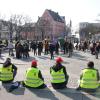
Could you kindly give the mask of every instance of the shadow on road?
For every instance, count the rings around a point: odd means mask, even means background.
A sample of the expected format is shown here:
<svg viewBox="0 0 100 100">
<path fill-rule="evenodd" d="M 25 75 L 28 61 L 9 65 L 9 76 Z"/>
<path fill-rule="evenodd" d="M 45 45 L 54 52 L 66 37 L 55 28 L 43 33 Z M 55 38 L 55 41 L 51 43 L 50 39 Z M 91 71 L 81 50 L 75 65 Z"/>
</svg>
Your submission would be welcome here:
<svg viewBox="0 0 100 100">
<path fill-rule="evenodd" d="M 71 98 L 71 100 L 92 100 L 84 94 L 80 92 L 75 90 L 76 89 L 70 88 L 65 88 L 67 89 L 59 90 L 58 88 L 57 92 L 59 92 L 59 93 L 64 95 L 69 98 Z"/>
<path fill-rule="evenodd" d="M 4 87 L 7 92 L 8 92 L 9 88 L 11 85 L 11 83 L 2 83 L 3 89 Z"/>
<path fill-rule="evenodd" d="M 50 59 L 50 57 L 44 56 L 38 56 L 36 57 L 44 60 Z"/>
<path fill-rule="evenodd" d="M 75 50 L 72 55 L 73 56 L 69 58 L 73 59 L 77 59 L 85 61 L 88 61 L 86 56 L 82 56 L 82 55 L 78 53 L 80 52 L 75 52 Z M 67 58 L 68 58 L 68 54 L 62 54 L 64 53 L 60 54 L 60 56 Z"/>
<path fill-rule="evenodd" d="M 16 89 L 12 92 L 11 93 L 15 95 L 24 95 L 25 89 L 25 87 L 18 87 L 20 88 Z"/>
<path fill-rule="evenodd" d="M 31 56 L 28 58 L 23 58 L 17 59 L 16 57 L 12 58 L 14 59 L 17 60 L 15 59 L 20 60 L 25 62 L 29 62 L 33 60 L 36 60 L 36 58 Z"/>
<path fill-rule="evenodd" d="M 88 61 L 86 56 L 83 56 L 76 52 L 74 54 L 73 52 L 73 57 L 71 58 L 73 58 L 81 60 Z"/>
<path fill-rule="evenodd" d="M 37 97 L 41 98 L 41 100 L 44 98 L 46 98 L 52 100 L 60 100 L 56 97 L 55 96 L 52 92 L 52 90 L 51 92 L 48 88 L 46 89 L 34 89 L 26 88 L 34 94 L 38 96 Z"/>
<path fill-rule="evenodd" d="M 91 95 L 95 97 L 100 99 L 100 86 L 99 88 L 96 92 L 92 93 L 89 93 L 89 95 Z"/>
<path fill-rule="evenodd" d="M 78 54 L 73 54 L 72 57 L 68 57 L 67 55 L 62 55 L 62 57 L 73 59 L 76 59 L 84 61 L 88 61 L 86 57 L 85 56 L 81 56 Z"/>
<path fill-rule="evenodd" d="M 9 92 L 15 95 L 24 95 L 25 87 L 18 87 L 18 88 L 11 92 Z M 9 89 L 12 84 L 13 83 L 2 83 L 3 88 L 5 88 L 8 93 L 9 91 Z"/>
<path fill-rule="evenodd" d="M 95 100 L 99 100 L 100 98 L 100 88 L 99 90 L 99 91 L 98 91 L 94 93 L 86 93 L 81 91 L 77 91 L 73 88 L 59 89 L 58 89 L 51 91 L 53 90 L 48 88 L 42 89 L 35 89 L 27 88 L 30 92 L 36 95 L 37 97 L 41 98 L 41 100 L 44 98 L 44 99 L 47 98 L 45 99 L 56 100 L 63 100 L 63 98 L 67 97 L 66 98 L 65 100 L 71 100 L 69 99 L 74 100 L 92 100 L 90 99 Z M 11 92 L 9 93 L 16 95 L 24 95 L 25 93 L 25 87 L 20 87 Z M 6 90 L 8 93 L 9 88 L 11 85 L 11 83 L 3 83 L 2 85 Z"/>
<path fill-rule="evenodd" d="M 1 55 L 0 58 L 2 60 L 4 60 L 4 58 L 2 58 L 6 56 Z"/>
</svg>

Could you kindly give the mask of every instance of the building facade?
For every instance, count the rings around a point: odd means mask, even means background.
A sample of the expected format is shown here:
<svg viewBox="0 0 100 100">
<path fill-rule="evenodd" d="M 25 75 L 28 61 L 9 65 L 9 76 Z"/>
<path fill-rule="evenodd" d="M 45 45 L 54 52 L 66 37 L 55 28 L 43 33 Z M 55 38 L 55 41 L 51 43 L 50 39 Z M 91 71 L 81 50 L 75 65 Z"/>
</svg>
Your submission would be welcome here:
<svg viewBox="0 0 100 100">
<path fill-rule="evenodd" d="M 95 38 L 96 35 L 96 39 L 98 35 L 99 37 L 98 33 L 100 30 L 100 23 L 90 23 L 86 22 L 83 22 L 79 23 L 79 34 L 80 40 L 83 40 L 92 39 L 93 36 Z"/>
<path fill-rule="evenodd" d="M 47 25 L 44 25 L 43 29 L 44 27 L 44 33 L 43 32 L 42 34 L 44 34 L 44 39 L 45 38 L 49 37 L 51 39 L 61 37 L 65 32 L 66 25 L 65 18 L 64 16 L 61 16 L 57 13 L 53 11 L 46 9 L 42 16 L 42 17 L 39 18 L 38 22 L 37 22 L 38 24 L 39 20 L 42 21 L 40 20 L 45 20 L 46 24 Z M 38 33 L 38 34 L 39 36 L 42 36 L 40 35 L 39 34 L 42 32 Z M 43 25 L 42 23 L 41 28 Z"/>
<path fill-rule="evenodd" d="M 21 38 L 25 40 L 36 40 L 35 37 L 36 39 L 35 32 L 35 23 L 28 23 L 22 26 L 22 31 L 20 33 Z"/>
<path fill-rule="evenodd" d="M 24 39 L 33 40 L 44 40 L 46 38 L 52 39 L 64 36 L 66 30 L 66 26 L 65 17 L 63 16 L 61 16 L 56 12 L 46 9 L 41 17 L 38 17 L 38 21 L 32 25 L 31 26 L 32 30 L 31 31 L 26 29 L 30 27 L 24 25 L 24 27 L 23 25 L 24 29 L 21 33 L 22 38 Z"/>
</svg>

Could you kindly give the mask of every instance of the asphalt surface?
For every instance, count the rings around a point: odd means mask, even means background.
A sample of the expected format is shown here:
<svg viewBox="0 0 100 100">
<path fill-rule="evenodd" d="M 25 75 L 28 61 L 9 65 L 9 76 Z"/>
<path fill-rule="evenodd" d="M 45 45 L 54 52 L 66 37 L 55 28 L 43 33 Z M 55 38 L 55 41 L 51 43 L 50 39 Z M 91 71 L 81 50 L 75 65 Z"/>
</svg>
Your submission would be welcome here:
<svg viewBox="0 0 100 100">
<path fill-rule="evenodd" d="M 60 55 L 55 55 L 55 56 L 54 60 L 50 60 L 50 55 L 46 55 L 42 54 L 42 56 L 34 56 L 32 52 L 30 52 L 30 58 L 26 59 L 26 58 L 19 59 L 13 58 L 11 58 L 13 63 L 18 67 L 18 72 L 16 76 L 14 81 L 20 81 L 24 80 L 25 76 L 25 73 L 26 69 L 30 67 L 32 59 L 36 59 L 38 62 L 38 68 L 40 69 L 45 80 L 46 85 L 47 83 L 48 88 L 41 90 L 43 89 L 28 89 L 23 87 L 19 87 L 19 88 L 15 90 L 11 93 L 8 92 L 8 87 L 9 89 L 10 84 L 1 84 L 0 82 L 0 100 L 33 100 L 31 99 L 38 100 L 99 100 L 100 98 L 100 90 L 99 88 L 97 92 L 90 94 L 91 93 L 86 93 L 81 91 L 77 91 L 75 90 L 78 85 L 78 80 L 82 69 L 86 68 L 87 66 L 88 61 L 94 61 L 95 67 L 96 68 L 100 71 L 100 57 L 99 55 L 99 59 L 95 59 L 95 56 L 92 55 L 88 52 L 74 51 L 73 56 L 70 58 L 68 58 L 68 55 L 62 55 L 64 54 L 60 52 Z M 54 90 L 51 85 L 50 82 L 50 68 L 55 62 L 56 57 L 57 57 L 60 56 L 62 57 L 64 61 L 63 64 L 66 68 L 67 72 L 69 76 L 69 79 L 67 87 L 69 87 L 68 88 L 61 90 Z M 6 52 L 7 53 L 3 53 L 1 58 L 0 59 L 0 63 L 3 63 L 7 57 L 9 57 L 8 53 Z"/>
</svg>

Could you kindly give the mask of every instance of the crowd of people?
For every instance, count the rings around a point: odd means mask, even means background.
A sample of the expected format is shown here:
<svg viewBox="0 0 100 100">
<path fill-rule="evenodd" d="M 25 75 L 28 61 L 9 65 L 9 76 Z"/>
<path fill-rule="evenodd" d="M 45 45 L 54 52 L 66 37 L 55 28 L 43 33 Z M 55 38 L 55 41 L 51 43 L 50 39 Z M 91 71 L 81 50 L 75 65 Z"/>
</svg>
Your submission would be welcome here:
<svg viewBox="0 0 100 100">
<path fill-rule="evenodd" d="M 100 52 L 100 42 L 98 41 L 91 41 L 93 42 L 87 41 L 82 41 L 79 43 L 75 43 L 75 49 L 78 50 L 86 52 L 86 51 L 90 51 L 90 52 L 93 56 L 94 54 L 97 60 L 98 58 L 98 56 Z"/>
<path fill-rule="evenodd" d="M 49 58 L 54 59 L 54 55 L 59 55 L 60 51 L 64 53 L 62 54 L 68 55 L 68 57 L 71 57 L 73 53 L 73 51 L 74 49 L 85 52 L 88 51 L 93 55 L 95 55 L 96 59 L 98 59 L 98 57 L 100 50 L 100 42 L 96 41 L 97 42 L 92 41 L 94 42 L 86 41 L 82 41 L 75 43 L 74 43 L 71 41 L 67 41 L 67 40 L 63 42 L 65 43 L 61 44 L 60 43 L 59 41 L 53 42 L 55 41 L 49 41 L 45 40 L 47 41 L 37 41 L 25 42 L 22 44 L 21 42 L 17 42 L 15 45 L 16 54 L 16 58 L 20 59 L 20 58 L 24 57 L 28 58 L 29 56 L 29 51 L 32 51 L 34 56 L 39 55 L 37 56 L 41 56 L 41 52 L 42 54 L 44 51 L 44 55 L 46 55 L 50 54 L 51 57 Z M 61 48 L 61 45 L 62 45 L 63 48 Z"/>
<path fill-rule="evenodd" d="M 9 56 L 13 56 L 15 55 L 15 57 L 19 59 L 24 58 L 28 58 L 30 57 L 29 54 L 30 51 L 33 52 L 34 57 L 35 56 L 41 56 L 41 53 L 45 53 L 43 54 L 46 55 L 50 54 L 50 58 L 53 59 L 54 59 L 54 55 L 59 55 L 60 53 L 61 52 L 66 55 L 68 55 L 68 57 L 71 57 L 73 53 L 73 51 L 74 49 L 85 52 L 89 51 L 92 55 L 95 55 L 95 58 L 98 59 L 98 56 L 100 52 L 100 42 L 96 41 L 91 41 L 93 42 L 87 41 L 83 41 L 77 42 L 75 43 L 70 40 L 71 41 L 65 40 L 64 41 L 62 45 L 59 41 L 51 41 L 45 40 L 43 41 L 29 41 L 31 42 L 27 41 L 17 41 L 15 44 L 11 42 L 7 42 L 7 47 L 9 51 Z M 0 55 L 1 57 L 2 49 L 2 45 L 0 45 Z M 14 48 L 16 53 L 14 54 L 13 49 L 14 51 Z"/>
<path fill-rule="evenodd" d="M 37 56 L 41 56 L 41 52 L 42 54 L 44 51 L 44 55 L 46 55 L 50 54 L 50 58 L 53 59 L 54 59 L 54 55 L 57 54 L 55 55 L 59 55 L 59 53 L 61 49 L 60 43 L 58 41 L 54 42 L 55 41 L 50 41 L 44 40 L 46 41 L 30 41 L 32 42 L 25 41 L 19 42 L 21 41 L 16 42 L 15 47 L 16 54 L 16 58 L 20 59 L 21 58 L 28 58 L 29 57 L 29 53 L 30 51 L 34 53 L 32 54 L 35 56 L 39 55 Z M 68 54 L 68 57 L 71 57 L 72 55 L 72 54 L 74 47 L 72 42 L 71 41 L 67 42 L 69 41 L 65 41 L 63 45 L 63 51 L 61 51 L 65 54 Z M 13 51 L 14 47 L 12 43 L 9 43 L 8 46 L 9 51 L 9 55 L 13 55 Z"/>
</svg>

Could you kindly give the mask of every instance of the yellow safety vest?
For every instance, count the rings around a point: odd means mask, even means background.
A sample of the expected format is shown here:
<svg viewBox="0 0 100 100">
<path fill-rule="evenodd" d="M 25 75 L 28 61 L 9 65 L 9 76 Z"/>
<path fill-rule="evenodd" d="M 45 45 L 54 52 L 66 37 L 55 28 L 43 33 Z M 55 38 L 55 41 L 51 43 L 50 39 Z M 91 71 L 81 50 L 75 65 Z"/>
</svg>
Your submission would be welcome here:
<svg viewBox="0 0 100 100">
<path fill-rule="evenodd" d="M 80 81 L 80 86 L 81 88 L 94 89 L 98 88 L 99 84 L 98 80 L 97 79 L 97 71 L 94 69 L 84 69 L 83 71 L 83 75 L 81 80 Z"/>
<path fill-rule="evenodd" d="M 51 83 L 60 83 L 65 82 L 65 76 L 63 70 L 63 68 L 62 68 L 58 71 L 57 72 L 52 69 L 51 70 L 51 74 L 52 78 Z"/>
<path fill-rule="evenodd" d="M 38 77 L 39 71 L 39 69 L 35 68 L 29 68 L 26 73 L 26 78 L 24 82 L 26 86 L 27 86 L 35 88 L 40 86 L 44 83 L 43 80 Z"/>
<path fill-rule="evenodd" d="M 10 66 L 5 68 L 3 67 L 0 68 L 0 81 L 8 81 L 13 80 L 13 74 L 12 69 L 12 65 L 10 65 Z"/>
</svg>

